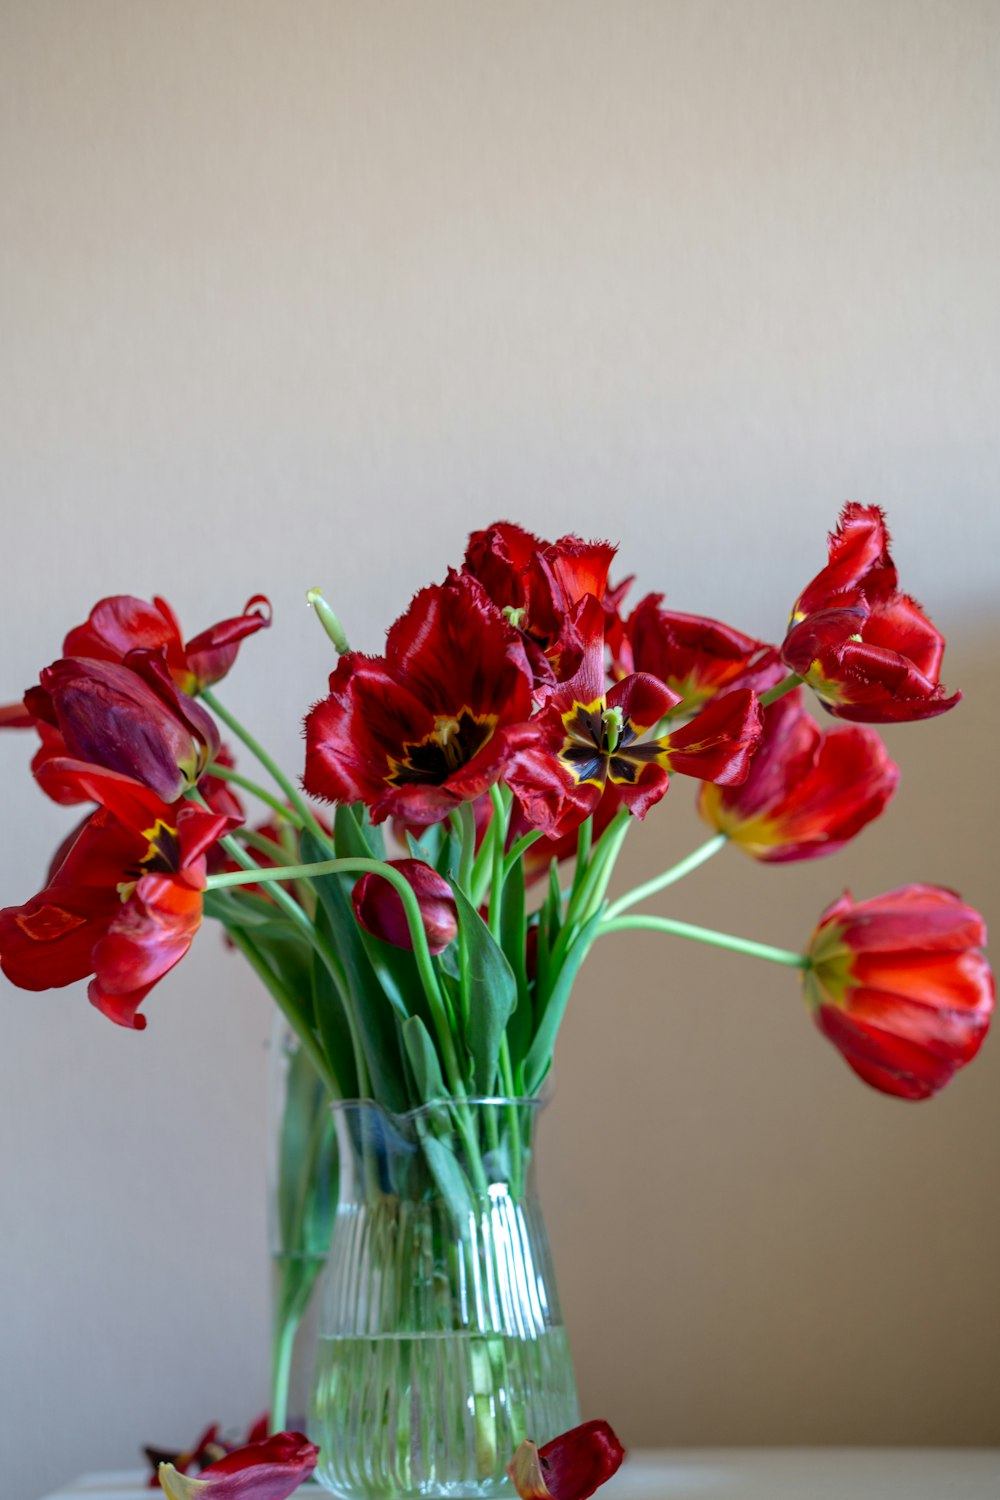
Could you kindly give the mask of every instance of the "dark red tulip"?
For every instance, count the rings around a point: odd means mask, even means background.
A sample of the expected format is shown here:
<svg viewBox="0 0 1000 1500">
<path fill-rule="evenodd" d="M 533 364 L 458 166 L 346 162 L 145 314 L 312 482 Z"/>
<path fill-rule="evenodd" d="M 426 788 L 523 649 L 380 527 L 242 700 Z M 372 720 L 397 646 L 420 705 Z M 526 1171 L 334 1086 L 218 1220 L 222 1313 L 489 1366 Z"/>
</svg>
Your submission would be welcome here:
<svg viewBox="0 0 1000 1500">
<path fill-rule="evenodd" d="M 689 723 L 670 734 L 643 740 L 678 703 L 677 695 L 650 674 L 634 673 L 605 690 L 603 610 L 591 595 L 578 608 L 574 622 L 585 648 L 580 668 L 569 681 L 551 688 L 536 722 L 537 740 L 516 754 L 506 777 L 529 824 L 555 837 L 563 836 L 596 811 L 607 786 L 613 787 L 622 804 L 640 819 L 666 792 L 671 771 L 730 782 L 744 778 L 760 732 L 760 709 L 752 691 L 732 692 L 712 702 Z"/>
<path fill-rule="evenodd" d="M 778 650 L 713 619 L 666 610 L 662 606 L 663 595 L 651 594 L 641 601 L 624 625 L 621 640 L 615 652 L 616 667 L 623 675 L 632 672 L 647 672 L 662 680 L 678 697 L 677 713 L 691 713 L 721 694 L 742 688 L 762 693 L 786 675 Z"/>
<path fill-rule="evenodd" d="M 424 862 L 413 859 L 400 859 L 387 862 L 403 875 L 416 894 L 430 952 L 437 955 L 453 942 L 457 934 L 457 907 L 451 887 L 445 879 Z M 376 937 L 396 947 L 412 950 L 412 940 L 401 896 L 387 879 L 377 874 L 367 873 L 355 884 L 352 897 L 355 916 L 360 926 Z"/>
<path fill-rule="evenodd" d="M 909 1099 L 923 1099 L 940 1090 L 977 1053 L 987 1032 L 994 1003 L 994 978 L 981 950 L 987 941 L 984 919 L 949 890 L 927 885 L 911 885 L 856 904 L 847 893 L 824 912 L 807 950 L 812 966 L 804 972 L 805 997 L 819 1028 L 863 1080 L 882 1092 Z"/>
<path fill-rule="evenodd" d="M 147 787 L 127 777 L 80 762 L 53 762 L 57 774 L 69 783 L 75 779 L 81 798 L 100 803 L 65 849 L 44 890 L 23 905 L 0 910 L 0 966 L 11 981 L 24 989 L 39 990 L 63 986 L 93 974 L 88 993 L 92 1003 L 116 1023 L 140 1030 L 147 1024 L 137 1009 L 153 985 L 186 954 L 201 921 L 207 852 L 234 822 L 183 800 L 169 806 Z"/>
<path fill-rule="evenodd" d="M 166 665 L 178 687 L 190 696 L 222 679 L 234 664 L 241 641 L 270 624 L 271 608 L 265 595 L 252 596 L 241 615 L 221 621 L 184 643 L 180 625 L 171 607 L 161 597 L 149 602 L 127 595 L 115 595 L 100 600 L 91 611 L 87 621 L 69 632 L 63 644 L 63 655 L 122 663 L 133 649 L 164 650 Z"/>
<path fill-rule="evenodd" d="M 39 687 L 28 691 L 24 702 L 37 720 L 58 731 L 67 756 L 140 780 L 166 802 L 172 802 L 197 781 L 221 746 L 214 721 L 199 704 L 178 689 L 166 668 L 162 650 L 132 652 L 124 664 L 80 658 L 64 658 L 42 671 Z M 43 789 L 59 789 L 49 755 L 34 770 Z"/>
<path fill-rule="evenodd" d="M 610 1425 L 604 1420 L 593 1420 L 567 1431 L 538 1448 L 532 1441 L 522 1442 L 506 1471 L 522 1500 L 585 1500 L 617 1472 L 625 1456 L 625 1450 Z"/>
<path fill-rule="evenodd" d="M 836 717 L 861 722 L 905 722 L 938 715 L 952 708 L 960 699 L 960 692 L 948 697 L 939 679 L 945 641 L 914 600 L 896 589 L 896 571 L 888 552 L 889 538 L 880 508 L 849 505 L 842 512 L 840 526 L 829 538 L 829 563 L 796 601 L 781 652 L 784 663 L 814 690 L 825 708 Z"/>
<path fill-rule="evenodd" d="M 171 1464 L 163 1463 L 159 1469 L 160 1486 L 169 1500 L 287 1500 L 314 1470 L 319 1454 L 318 1448 L 301 1433 L 285 1432 L 235 1450 L 203 1469 L 196 1478 L 180 1474 Z"/>
<path fill-rule="evenodd" d="M 897 590 L 897 573 L 889 553 L 889 536 L 882 508 L 849 502 L 842 508 L 837 527 L 828 537 L 828 563 L 801 593 L 792 610 L 792 624 L 812 614 L 862 599 L 869 609 L 891 597 Z"/>
<path fill-rule="evenodd" d="M 323 801 L 366 802 L 376 823 L 391 815 L 417 825 L 438 820 L 465 801 L 473 801 L 500 778 L 513 751 L 534 735 L 526 722 L 531 712 L 531 675 L 520 636 L 491 603 L 475 579 L 453 573 L 445 585 L 423 589 L 388 633 L 384 657 L 345 653 L 330 679 L 330 696 L 314 707 L 306 719 L 306 791 Z"/>
<path fill-rule="evenodd" d="M 764 712 L 764 732 L 745 781 L 736 786 L 702 785 L 697 804 L 702 817 L 747 853 L 764 862 L 782 862 L 811 858 L 835 852 L 882 812 L 897 785 L 899 774 L 877 732 L 860 725 L 842 725 L 823 731 L 802 707 L 800 690 L 775 702 Z"/>
<path fill-rule="evenodd" d="M 574 626 L 575 610 L 588 594 L 602 602 L 609 620 L 614 616 L 627 584 L 608 591 L 608 571 L 617 548 L 605 541 L 586 541 L 572 534 L 550 543 L 511 523 L 501 522 L 471 534 L 463 568 L 481 582 L 491 600 L 523 634 L 527 652 L 538 682 L 563 680 L 576 670 L 584 648 Z"/>
</svg>

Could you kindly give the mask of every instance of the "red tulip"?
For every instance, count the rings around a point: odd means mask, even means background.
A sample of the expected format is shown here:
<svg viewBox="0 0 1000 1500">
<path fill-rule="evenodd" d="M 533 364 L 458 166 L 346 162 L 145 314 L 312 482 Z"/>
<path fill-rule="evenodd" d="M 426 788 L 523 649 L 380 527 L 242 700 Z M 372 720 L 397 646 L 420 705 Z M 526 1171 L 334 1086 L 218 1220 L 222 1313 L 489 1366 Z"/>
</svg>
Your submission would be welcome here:
<svg viewBox="0 0 1000 1500">
<path fill-rule="evenodd" d="M 168 670 L 179 688 L 190 695 L 221 680 L 231 669 L 243 639 L 270 625 L 270 602 L 261 594 L 249 599 L 241 615 L 217 623 L 184 644 L 178 620 L 165 600 L 155 597 L 151 603 L 125 594 L 102 598 L 91 611 L 87 621 L 69 632 L 63 644 L 63 655 L 121 663 L 135 649 L 163 650 Z"/>
<path fill-rule="evenodd" d="M 285 1432 L 235 1450 L 207 1467 L 195 1478 L 182 1475 L 170 1463 L 161 1463 L 159 1470 L 160 1485 L 169 1500 L 285 1500 L 313 1473 L 320 1450 L 301 1433 Z"/>
<path fill-rule="evenodd" d="M 39 687 L 28 690 L 24 703 L 37 720 L 56 730 L 69 758 L 113 770 L 144 783 L 165 802 L 172 802 L 197 781 L 221 746 L 214 722 L 201 706 L 178 689 L 167 671 L 162 649 L 157 652 L 138 650 L 131 653 L 124 664 L 78 658 L 64 658 L 42 671 Z M 52 769 L 51 754 L 34 766 L 37 779 L 46 791 L 52 786 L 57 800 L 67 800 Z"/>
<path fill-rule="evenodd" d="M 621 802 L 640 819 L 666 792 L 671 770 L 728 782 L 744 778 L 760 732 L 760 711 L 754 693 L 736 691 L 714 701 L 690 722 L 669 735 L 642 740 L 678 702 L 677 695 L 655 677 L 634 672 L 604 692 L 604 614 L 597 600 L 588 596 L 578 608 L 574 622 L 584 643 L 584 657 L 575 676 L 551 689 L 536 722 L 537 740 L 516 755 L 506 776 L 529 824 L 559 838 L 596 811 L 607 786 L 612 786 Z"/>
<path fill-rule="evenodd" d="M 416 894 L 431 954 L 439 954 L 453 942 L 457 934 L 457 909 L 453 892 L 447 881 L 423 861 L 412 859 L 400 859 L 387 862 L 403 875 Z M 355 884 L 352 897 L 355 916 L 361 927 L 376 937 L 396 947 L 412 950 L 412 940 L 401 897 L 389 881 L 376 873 L 367 873 Z"/>
<path fill-rule="evenodd" d="M 594 1420 L 567 1431 L 539 1448 L 531 1441 L 522 1442 L 506 1471 L 522 1500 L 585 1500 L 617 1472 L 625 1456 L 625 1450 L 610 1425 L 604 1420 Z"/>
<path fill-rule="evenodd" d="M 824 706 L 835 717 L 862 722 L 910 721 L 934 716 L 949 710 L 960 700 L 960 693 L 947 697 L 939 679 L 945 641 L 914 600 L 896 589 L 896 572 L 888 552 L 888 538 L 882 513 L 877 507 L 845 506 L 838 530 L 829 537 L 830 563 L 802 593 L 794 608 L 782 650 L 782 661 L 814 689 Z"/>
<path fill-rule="evenodd" d="M 240 1446 L 261 1443 L 268 1438 L 269 1413 L 264 1412 L 255 1419 L 242 1442 L 236 1443 L 220 1435 L 219 1423 L 213 1423 L 202 1432 L 196 1442 L 187 1450 L 164 1449 L 145 1444 L 143 1450 L 153 1470 L 148 1482 L 148 1488 L 160 1489 L 159 1470 L 161 1464 L 171 1466 L 181 1475 L 198 1474 Z"/>
<path fill-rule="evenodd" d="M 880 507 L 848 502 L 842 509 L 837 528 L 828 538 L 828 563 L 803 591 L 792 610 L 792 621 L 797 622 L 812 614 L 861 599 L 871 608 L 897 592 L 897 573 L 888 551 L 890 539 Z"/>
<path fill-rule="evenodd" d="M 445 585 L 423 589 L 388 633 L 384 657 L 368 657 L 352 652 L 341 657 L 330 679 L 330 696 L 315 706 L 307 717 L 305 790 L 324 801 L 366 802 L 376 823 L 391 815 L 418 824 L 438 820 L 465 801 L 473 801 L 499 779 L 512 752 L 534 734 L 526 723 L 531 711 L 531 675 L 519 633 L 509 625 L 473 578 L 453 574 Z"/>
<path fill-rule="evenodd" d="M 859 725 L 842 725 L 823 732 L 801 705 L 801 691 L 794 692 L 765 709 L 763 736 L 744 783 L 727 787 L 706 783 L 699 792 L 698 809 L 703 818 L 747 853 L 764 862 L 782 862 L 811 858 L 835 852 L 882 812 L 897 785 L 899 773 L 876 732 Z"/>
<path fill-rule="evenodd" d="M 617 548 L 604 541 L 587 542 L 571 534 L 551 544 L 510 523 L 502 522 L 471 534 L 463 570 L 481 583 L 492 601 L 523 633 L 527 653 L 538 682 L 562 680 L 577 670 L 584 646 L 572 623 L 577 606 L 589 594 L 601 601 L 610 618 L 614 615 L 624 589 L 621 585 L 611 594 L 608 588 L 608 571 Z"/>
<path fill-rule="evenodd" d="M 117 1024 L 142 1030 L 146 1023 L 138 1008 L 153 985 L 186 954 L 201 921 L 206 852 L 234 821 L 183 801 L 168 806 L 142 783 L 77 761 L 52 762 L 57 774 L 68 781 L 75 779 L 82 797 L 100 803 L 65 849 L 45 888 L 22 906 L 0 910 L 0 966 L 12 982 L 31 991 L 60 987 L 93 974 L 88 993 L 92 1003 Z"/>
<path fill-rule="evenodd" d="M 666 683 L 678 697 L 677 713 L 691 713 L 722 693 L 748 687 L 759 693 L 776 684 L 785 674 L 778 650 L 712 619 L 662 609 L 662 594 L 651 594 L 643 599 L 625 623 L 615 654 L 616 667 L 623 675 L 634 671 L 649 673 Z"/>
<path fill-rule="evenodd" d="M 910 1099 L 922 1099 L 939 1090 L 976 1054 L 985 1036 L 994 1004 L 994 978 L 981 950 L 987 939 L 982 917 L 948 889 L 913 884 L 857 904 L 847 893 L 824 912 L 809 945 L 810 968 L 804 971 L 805 997 L 818 1026 L 863 1080 L 883 1092 Z"/>
</svg>

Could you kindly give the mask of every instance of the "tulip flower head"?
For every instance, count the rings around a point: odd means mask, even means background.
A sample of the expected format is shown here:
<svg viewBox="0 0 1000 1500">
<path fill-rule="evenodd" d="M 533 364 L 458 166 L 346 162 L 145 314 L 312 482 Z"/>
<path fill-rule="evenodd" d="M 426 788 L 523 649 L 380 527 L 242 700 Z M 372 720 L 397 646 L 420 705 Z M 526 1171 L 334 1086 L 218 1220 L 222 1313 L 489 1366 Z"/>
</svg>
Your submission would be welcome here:
<svg viewBox="0 0 1000 1500">
<path fill-rule="evenodd" d="M 805 998 L 818 1027 L 862 1079 L 880 1091 L 908 1099 L 923 1099 L 938 1091 L 977 1053 L 986 1035 L 994 1005 L 994 978 L 982 952 L 987 936 L 982 918 L 950 890 L 926 885 L 911 885 L 856 904 L 847 893 L 824 912 L 808 949 L 811 966 L 804 971 Z"/>
<path fill-rule="evenodd" d="M 431 955 L 442 953 L 457 936 L 458 927 L 455 897 L 448 882 L 427 864 L 414 858 L 388 861 L 389 866 L 404 876 L 416 895 Z M 388 880 L 374 873 L 363 875 L 354 887 L 352 898 L 355 917 L 361 927 L 374 936 L 396 947 L 412 951 L 413 943 L 401 896 Z"/>
<path fill-rule="evenodd" d="M 702 818 L 751 856 L 765 862 L 787 862 L 830 854 L 840 849 L 868 823 L 880 815 L 897 786 L 899 773 L 876 732 L 861 725 L 845 724 L 823 731 L 803 708 L 799 689 L 764 710 L 764 733 L 744 783 L 726 787 L 706 782 L 699 791 L 698 808 Z"/>
<path fill-rule="evenodd" d="M 896 588 L 896 571 L 888 552 L 889 538 L 881 509 L 851 504 L 844 507 L 838 528 L 829 538 L 829 563 L 806 588 L 794 606 L 781 654 L 787 666 L 813 688 L 825 708 L 836 717 L 862 722 L 904 722 L 935 716 L 952 708 L 960 699 L 960 693 L 947 697 L 939 679 L 945 641 L 913 599 Z"/>
</svg>

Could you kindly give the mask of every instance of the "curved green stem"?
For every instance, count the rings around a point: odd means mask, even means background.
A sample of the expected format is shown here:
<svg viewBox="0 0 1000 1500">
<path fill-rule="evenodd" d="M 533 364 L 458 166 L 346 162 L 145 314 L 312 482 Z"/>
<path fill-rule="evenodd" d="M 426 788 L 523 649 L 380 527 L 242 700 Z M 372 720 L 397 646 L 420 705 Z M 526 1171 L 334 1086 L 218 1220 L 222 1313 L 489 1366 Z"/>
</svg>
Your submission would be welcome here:
<svg viewBox="0 0 1000 1500">
<path fill-rule="evenodd" d="M 489 907 L 489 928 L 492 936 L 499 944 L 501 929 L 502 903 L 505 874 L 504 848 L 507 830 L 507 810 L 499 787 L 495 784 L 490 790 L 493 808 L 492 829 L 492 866 Z"/>
<path fill-rule="evenodd" d="M 790 673 L 786 678 L 760 695 L 759 701 L 762 707 L 767 707 L 795 689 L 804 680 L 799 674 Z"/>
<path fill-rule="evenodd" d="M 254 781 L 229 767 L 213 762 L 208 768 L 207 775 L 232 783 L 259 799 L 285 820 L 297 826 L 302 826 L 302 820 L 298 813 Z"/>
<path fill-rule="evenodd" d="M 388 863 L 380 860 L 351 857 L 280 867 L 264 871 L 247 869 L 209 876 L 206 883 L 209 890 L 261 881 L 262 877 L 269 883 L 288 880 L 311 879 L 328 874 L 377 874 L 393 885 L 402 902 L 408 923 L 415 961 L 441 1043 L 450 1085 L 455 1093 L 464 1094 L 464 1086 L 443 996 L 431 957 L 416 894 L 404 875 Z"/>
<path fill-rule="evenodd" d="M 204 689 L 201 694 L 202 700 L 211 710 L 241 741 L 252 753 L 280 788 L 308 828 L 326 845 L 330 845 L 330 836 L 321 826 L 305 798 L 290 779 L 244 725 L 221 703 L 209 689 Z"/>
<path fill-rule="evenodd" d="M 544 837 L 542 830 L 535 829 L 516 840 L 504 858 L 504 879 L 506 879 L 514 865 L 531 846 Z"/>
<path fill-rule="evenodd" d="M 635 915 L 614 918 L 600 922 L 596 935 L 625 930 L 650 930 L 678 936 L 749 955 L 786 966 L 804 969 L 811 967 L 811 960 L 807 955 L 741 938 L 722 932 L 671 919 L 654 916 Z"/>
<path fill-rule="evenodd" d="M 686 876 L 720 851 L 728 841 L 728 835 L 720 832 L 669 869 L 634 889 L 609 906 L 606 915 L 607 919 L 615 918 L 622 912 Z"/>
</svg>

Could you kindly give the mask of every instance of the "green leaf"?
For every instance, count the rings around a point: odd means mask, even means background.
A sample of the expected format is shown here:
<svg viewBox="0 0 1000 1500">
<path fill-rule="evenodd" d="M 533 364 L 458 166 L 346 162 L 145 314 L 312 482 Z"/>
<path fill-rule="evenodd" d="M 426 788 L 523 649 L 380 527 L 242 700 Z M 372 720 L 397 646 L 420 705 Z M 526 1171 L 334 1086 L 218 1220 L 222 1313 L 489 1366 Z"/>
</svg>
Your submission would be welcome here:
<svg viewBox="0 0 1000 1500">
<path fill-rule="evenodd" d="M 312 957 L 312 987 L 314 1022 L 323 1048 L 343 1097 L 357 1098 L 360 1090 L 350 1026 L 340 992 L 326 964 L 317 952 Z M 316 929 L 334 943 L 334 932 L 324 909 L 319 906 L 316 915 Z"/>
<path fill-rule="evenodd" d="M 467 1223 L 474 1206 L 471 1189 L 451 1148 L 441 1139 L 435 1138 L 429 1120 L 418 1119 L 417 1124 L 423 1151 L 432 1174 L 452 1215 L 459 1224 Z"/>
<path fill-rule="evenodd" d="M 446 1098 L 448 1093 L 444 1081 L 436 1048 L 427 1027 L 419 1017 L 413 1016 L 402 1023 L 402 1033 L 405 1047 L 413 1072 L 421 1103 L 428 1103 L 434 1100 Z"/>
<path fill-rule="evenodd" d="M 491 1095 L 494 1089 L 501 1043 L 507 1023 L 516 1005 L 517 987 L 514 974 L 503 952 L 490 933 L 488 928 L 461 889 L 455 885 L 454 890 L 458 915 L 461 982 L 466 1046 L 471 1057 L 473 1087 L 478 1094 Z"/>
<path fill-rule="evenodd" d="M 516 1004 L 507 1025 L 507 1034 L 512 1062 L 515 1067 L 523 1058 L 530 1044 L 533 1022 L 531 995 L 526 968 L 526 937 L 525 890 L 523 864 L 519 859 L 512 867 L 504 883 L 501 917 L 501 945 L 514 973 L 517 990 Z"/>
<path fill-rule="evenodd" d="M 333 874 L 312 878 L 325 921 L 322 930 L 328 933 L 345 977 L 355 1022 L 361 1041 L 374 1095 L 390 1111 L 403 1111 L 407 1106 L 407 1093 L 401 1055 L 395 1029 L 392 1007 L 371 965 L 354 915 L 350 897 L 352 878 Z M 305 860 L 312 862 L 322 857 L 319 846 L 309 834 L 303 834 Z M 361 835 L 349 809 L 337 808 L 338 838 L 343 814 Z"/>
<path fill-rule="evenodd" d="M 522 1072 L 523 1086 L 528 1093 L 535 1093 L 550 1068 L 556 1038 L 576 975 L 593 941 L 602 914 L 598 912 L 586 922 L 569 948 L 538 1018 L 536 1032 L 524 1061 Z"/>
<path fill-rule="evenodd" d="M 304 1047 L 296 1046 L 290 1053 L 286 1082 L 285 1103 L 280 1129 L 277 1198 L 280 1250 L 287 1255 L 325 1255 L 328 1248 L 337 1201 L 337 1174 L 336 1135 L 329 1094 Z"/>
</svg>

